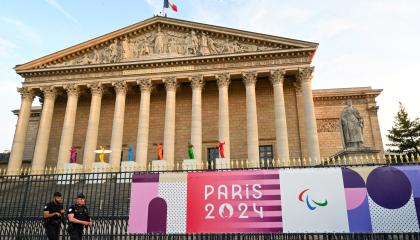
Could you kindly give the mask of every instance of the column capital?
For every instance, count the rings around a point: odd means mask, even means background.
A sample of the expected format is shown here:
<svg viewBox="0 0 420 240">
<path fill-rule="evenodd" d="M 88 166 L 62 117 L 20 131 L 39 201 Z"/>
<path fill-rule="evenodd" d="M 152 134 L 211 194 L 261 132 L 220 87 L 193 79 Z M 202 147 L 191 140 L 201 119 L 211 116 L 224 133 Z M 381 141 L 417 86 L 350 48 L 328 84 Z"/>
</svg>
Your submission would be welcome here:
<svg viewBox="0 0 420 240">
<path fill-rule="evenodd" d="M 118 82 L 113 82 L 112 85 L 113 87 L 114 85 L 115 91 L 118 95 L 119 94 L 126 94 L 127 90 L 127 86 L 126 81 L 116 81 Z"/>
<path fill-rule="evenodd" d="M 203 79 L 203 75 L 197 75 L 189 77 L 190 82 L 191 80 L 191 85 L 192 89 L 196 89 L 197 88 L 202 89 L 204 87 L 205 83 Z"/>
<path fill-rule="evenodd" d="M 248 72 L 242 72 L 242 79 L 245 85 L 245 86 L 254 85 L 255 85 L 255 84 L 257 80 L 257 72 L 255 71 L 250 71 Z"/>
<path fill-rule="evenodd" d="M 80 92 L 80 89 L 78 85 L 74 84 L 68 84 L 64 86 L 64 88 L 66 91 L 68 96 L 73 96 L 78 97 Z"/>
<path fill-rule="evenodd" d="M 57 95 L 57 92 L 55 87 L 53 86 L 48 86 L 50 87 L 45 87 L 41 88 L 41 90 L 43 93 L 44 98 L 47 99 L 55 99 Z"/>
<path fill-rule="evenodd" d="M 92 95 L 102 95 L 104 90 L 103 89 L 102 84 L 99 82 L 93 82 L 95 83 L 89 84 L 87 86 L 90 90 Z"/>
<path fill-rule="evenodd" d="M 163 81 L 165 85 L 166 90 L 168 91 L 173 90 L 177 90 L 175 89 L 179 86 L 178 85 L 177 81 L 175 77 L 166 77 L 168 78 L 164 78 Z"/>
<path fill-rule="evenodd" d="M 230 74 L 228 73 L 220 73 L 222 74 L 218 74 L 215 76 L 216 78 L 219 89 L 221 87 L 228 87 L 230 83 Z"/>
<path fill-rule="evenodd" d="M 139 85 L 141 92 L 150 92 L 153 86 L 152 81 L 151 83 L 151 79 L 139 79 L 138 81 L 137 79 L 137 84 Z"/>
<path fill-rule="evenodd" d="M 298 73 L 297 77 L 298 81 L 302 83 L 303 82 L 310 82 L 312 78 L 312 74 L 314 70 L 314 67 L 306 67 L 304 68 L 300 68 L 298 69 Z"/>
<path fill-rule="evenodd" d="M 21 95 L 21 99 L 24 100 L 30 100 L 32 102 L 35 96 L 35 94 L 33 90 L 33 89 L 27 87 L 23 87 L 21 88 L 17 88 L 17 90 Z"/>
<path fill-rule="evenodd" d="M 284 80 L 285 70 L 281 68 L 273 70 L 270 71 L 270 79 L 273 85 L 278 84 L 283 84 L 284 82 Z"/>
</svg>

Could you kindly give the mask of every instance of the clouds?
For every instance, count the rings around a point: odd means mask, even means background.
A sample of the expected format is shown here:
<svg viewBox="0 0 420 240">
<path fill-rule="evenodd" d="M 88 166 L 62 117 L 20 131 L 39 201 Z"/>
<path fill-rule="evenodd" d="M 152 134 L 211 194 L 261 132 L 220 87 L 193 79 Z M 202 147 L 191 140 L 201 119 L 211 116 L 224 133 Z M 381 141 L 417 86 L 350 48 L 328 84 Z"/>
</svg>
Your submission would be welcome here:
<svg viewBox="0 0 420 240">
<path fill-rule="evenodd" d="M 79 24 L 78 20 L 76 19 L 69 13 L 55 0 L 45 0 L 48 4 L 55 8 L 67 18 L 73 22 L 77 24 Z"/>
</svg>

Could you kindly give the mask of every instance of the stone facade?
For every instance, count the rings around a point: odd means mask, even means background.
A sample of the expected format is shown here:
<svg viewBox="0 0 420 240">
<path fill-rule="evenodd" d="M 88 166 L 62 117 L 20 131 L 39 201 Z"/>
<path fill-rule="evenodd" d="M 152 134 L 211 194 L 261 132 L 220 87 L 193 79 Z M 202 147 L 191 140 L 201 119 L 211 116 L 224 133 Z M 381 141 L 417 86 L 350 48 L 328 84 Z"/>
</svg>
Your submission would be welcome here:
<svg viewBox="0 0 420 240">
<path fill-rule="evenodd" d="M 114 151 L 106 160 L 117 167 L 121 160 L 127 160 L 128 145 L 133 145 L 133 152 L 144 156 L 134 156 L 138 164 L 144 165 L 157 158 L 154 144 L 164 143 L 164 155 L 170 164 L 176 164 L 187 158 L 187 143 L 193 141 L 197 151 L 201 150 L 201 161 L 207 161 L 208 149 L 217 147 L 218 141 L 226 141 L 225 150 L 228 159 L 246 159 L 258 164 L 258 146 L 272 145 L 274 158 L 307 158 L 318 159 L 330 156 L 342 149 L 338 120 L 345 99 L 350 98 L 365 120 L 365 145 L 382 151 L 375 99 L 382 91 L 369 88 L 312 90 L 311 85 L 313 69 L 310 65 L 318 44 L 297 40 L 283 38 L 161 17 L 153 18 L 16 67 L 16 72 L 24 77 L 21 112 L 19 117 L 15 139 L 22 139 L 31 132 L 27 130 L 29 98 L 24 98 L 23 91 L 45 98 L 41 116 L 41 123 L 47 126 L 39 130 L 33 165 L 41 169 L 49 166 L 61 168 L 66 161 L 69 146 L 75 146 L 78 151 L 78 162 L 89 166 L 94 159 L 85 160 L 94 154 L 92 150 L 103 146 Z M 14 141 L 12 148 L 12 157 L 8 172 L 21 165 L 22 145 L 20 141 Z M 147 155 L 141 151 L 143 145 L 147 151 Z M 91 136 L 86 143 L 87 131 Z M 118 153 L 123 150 L 123 159 Z"/>
</svg>

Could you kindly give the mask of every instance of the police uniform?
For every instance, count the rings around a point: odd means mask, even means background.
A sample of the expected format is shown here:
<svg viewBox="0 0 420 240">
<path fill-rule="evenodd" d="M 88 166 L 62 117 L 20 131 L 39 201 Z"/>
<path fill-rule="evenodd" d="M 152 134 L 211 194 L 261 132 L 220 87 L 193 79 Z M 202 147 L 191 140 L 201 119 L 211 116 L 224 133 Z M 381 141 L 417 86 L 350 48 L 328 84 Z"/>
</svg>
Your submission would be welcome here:
<svg viewBox="0 0 420 240">
<path fill-rule="evenodd" d="M 60 227 L 62 219 L 58 216 L 54 216 L 49 218 L 44 218 L 44 227 L 45 225 L 46 232 L 48 239 L 52 240 L 59 239 Z M 57 212 L 61 214 L 61 211 L 63 211 L 63 205 L 60 203 L 56 203 L 55 201 L 51 201 L 44 206 L 44 211 L 48 211 L 49 213 L 53 213 Z"/>
<path fill-rule="evenodd" d="M 80 206 L 75 204 L 75 205 L 70 206 L 68 210 L 67 211 L 67 217 L 69 213 L 70 214 L 74 214 L 74 218 L 79 220 L 86 221 L 90 221 L 90 217 L 86 206 Z M 68 220 L 68 227 L 67 229 L 71 240 L 81 240 L 83 235 L 84 225 L 82 224 L 78 224 L 72 223 Z"/>
</svg>

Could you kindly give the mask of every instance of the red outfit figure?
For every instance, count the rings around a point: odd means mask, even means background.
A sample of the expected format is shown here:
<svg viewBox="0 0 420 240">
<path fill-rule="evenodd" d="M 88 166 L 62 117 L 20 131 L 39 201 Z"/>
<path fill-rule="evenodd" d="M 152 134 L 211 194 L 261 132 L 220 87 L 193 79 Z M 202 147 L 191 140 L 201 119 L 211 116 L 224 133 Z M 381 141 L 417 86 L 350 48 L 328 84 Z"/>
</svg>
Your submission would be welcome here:
<svg viewBox="0 0 420 240">
<path fill-rule="evenodd" d="M 224 146 L 222 146 L 226 143 L 224 142 L 220 142 L 219 140 L 219 145 L 218 146 L 219 150 L 219 154 L 220 158 L 224 158 Z"/>
</svg>

